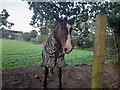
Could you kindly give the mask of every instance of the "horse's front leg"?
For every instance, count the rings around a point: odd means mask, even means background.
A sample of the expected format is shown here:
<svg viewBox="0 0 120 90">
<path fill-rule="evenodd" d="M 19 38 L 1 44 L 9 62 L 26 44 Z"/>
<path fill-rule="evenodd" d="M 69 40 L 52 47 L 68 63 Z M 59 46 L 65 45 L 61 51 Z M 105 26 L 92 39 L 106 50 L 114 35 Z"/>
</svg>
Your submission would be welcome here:
<svg viewBox="0 0 120 90">
<path fill-rule="evenodd" d="M 54 75 L 53 68 L 51 68 L 51 72 L 53 76 Z"/>
<path fill-rule="evenodd" d="M 58 74 L 59 82 L 59 87 L 61 90 L 62 86 L 61 80 L 62 76 L 62 68 L 59 68 Z"/>
<path fill-rule="evenodd" d="M 48 67 L 45 67 L 44 78 L 43 84 L 43 88 L 46 88 L 47 87 L 47 83 L 48 71 Z"/>
</svg>

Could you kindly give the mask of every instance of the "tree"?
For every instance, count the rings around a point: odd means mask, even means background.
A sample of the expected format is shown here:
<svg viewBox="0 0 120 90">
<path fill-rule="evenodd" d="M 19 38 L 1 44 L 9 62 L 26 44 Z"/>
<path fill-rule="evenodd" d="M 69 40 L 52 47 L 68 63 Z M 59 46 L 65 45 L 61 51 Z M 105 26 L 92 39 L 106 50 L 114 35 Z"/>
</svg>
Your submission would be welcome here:
<svg viewBox="0 0 120 90">
<path fill-rule="evenodd" d="M 9 34 L 9 31 L 6 31 L 4 28 L 4 26 L 8 28 L 10 28 L 15 24 L 8 21 L 7 22 L 7 18 L 11 15 L 8 14 L 7 10 L 3 9 L 0 13 L 0 37 L 7 38 L 8 38 Z"/>
<path fill-rule="evenodd" d="M 78 7 L 74 8 L 74 3 L 72 2 L 65 2 L 67 3 L 61 2 L 29 2 L 30 8 L 31 9 L 33 9 L 34 13 L 33 18 L 32 16 L 32 20 L 30 24 L 35 27 L 38 27 L 41 31 L 44 30 L 44 28 L 47 28 L 47 26 L 50 25 L 53 27 L 54 23 L 56 17 L 60 17 L 61 18 L 65 16 L 66 17 L 69 19 L 70 17 L 71 21 L 73 20 L 71 19 L 72 17 L 74 21 L 75 17 L 76 15 L 77 17 L 77 12 L 81 11 L 80 10 L 80 8 Z M 85 21 L 87 17 L 85 17 L 87 15 L 80 14 L 84 16 L 84 18 L 81 18 L 82 21 Z M 82 11 L 82 13 L 85 13 L 85 11 Z M 84 5 L 80 5 L 83 7 L 84 7 Z M 80 19 L 78 20 L 79 22 L 80 20 Z M 81 2 L 80 4 L 82 4 Z M 47 29 L 45 29 L 47 30 L 49 29 Z M 79 16 L 80 18 L 80 15 Z M 42 27 L 42 30 L 41 29 Z"/>
<path fill-rule="evenodd" d="M 45 26 L 41 24 L 44 24 L 48 22 L 48 21 L 55 20 L 54 18 L 57 17 L 63 18 L 61 17 L 73 18 L 76 25 L 75 24 L 75 28 L 78 28 L 78 30 L 82 30 L 79 28 L 79 24 L 83 23 L 81 22 L 86 22 L 90 19 L 93 19 L 91 20 L 95 21 L 95 18 L 98 13 L 101 12 L 108 15 L 108 27 L 112 28 L 115 36 L 116 46 L 116 51 L 118 62 L 119 64 L 120 62 L 120 39 L 119 41 L 120 35 L 120 29 L 119 31 L 120 25 L 120 2 L 81 2 L 83 3 L 79 2 L 48 2 L 29 2 L 30 8 L 31 9 L 33 9 L 34 13 L 33 17 L 32 18 L 31 25 L 36 26 L 41 26 L 39 27 Z M 87 30 L 86 28 L 83 32 L 85 32 L 84 34 L 86 34 L 86 29 Z"/>
<path fill-rule="evenodd" d="M 15 24 L 8 21 L 7 20 L 8 17 L 10 16 L 6 9 L 3 9 L 0 14 L 0 27 L 6 26 L 4 27 L 10 28 Z"/>
<path fill-rule="evenodd" d="M 22 36 L 25 41 L 30 41 L 31 35 L 31 33 L 26 32 L 25 34 L 24 32 Z"/>
<path fill-rule="evenodd" d="M 61 18 L 65 16 L 66 17 L 72 21 L 72 19 L 76 21 L 74 22 L 78 22 L 77 23 L 75 26 L 75 30 L 72 32 L 76 31 L 75 32 L 79 31 L 83 34 L 87 34 L 89 33 L 87 29 L 89 28 L 87 28 L 85 32 L 84 30 L 80 31 L 81 29 L 80 23 L 81 25 L 83 20 L 85 22 L 86 22 L 88 18 L 87 15 L 88 17 L 87 9 L 81 11 L 81 8 L 85 8 L 85 5 L 88 3 L 76 3 L 74 6 L 74 3 L 72 2 L 49 2 L 45 3 L 41 2 L 37 3 L 39 2 L 32 2 L 34 3 L 29 2 L 30 8 L 31 9 L 33 9 L 34 13 L 33 18 L 32 16 L 32 20 L 30 24 L 31 25 L 37 28 L 39 28 L 41 35 L 48 35 L 48 33 L 49 33 L 53 30 L 55 22 L 55 18 L 57 17 Z M 78 34 L 78 38 L 82 38 L 82 40 L 80 41 L 74 42 L 78 44 L 75 44 L 84 47 L 84 46 L 86 47 L 90 45 L 87 42 L 87 41 L 85 43 L 85 40 L 87 40 L 89 41 L 89 40 L 86 36 L 86 39 L 83 37 L 79 35 Z M 74 7 L 75 5 L 77 7 Z M 81 39 L 76 39 L 79 40 Z M 81 17 L 82 15 L 82 19 Z M 76 16 L 76 20 L 75 18 Z M 79 14 L 80 13 L 82 14 Z"/>
<path fill-rule="evenodd" d="M 25 41 L 34 41 L 35 43 L 35 38 L 36 38 L 38 33 L 37 32 L 36 30 L 32 30 L 31 32 L 22 33 L 24 34 L 22 36 Z"/>
<path fill-rule="evenodd" d="M 120 39 L 119 41 L 120 37 L 120 29 L 119 31 L 120 27 L 120 2 L 118 3 L 117 2 L 109 4 L 112 5 L 110 6 L 115 8 L 110 10 L 112 10 L 110 14 L 109 15 L 109 20 L 108 18 L 109 26 L 110 27 L 111 27 L 114 33 L 115 38 L 116 50 L 117 57 L 118 63 L 119 66 L 120 64 Z"/>
<path fill-rule="evenodd" d="M 118 61 L 117 64 L 120 65 L 120 39 L 119 41 L 120 35 L 120 29 L 119 31 L 120 25 L 120 2 L 108 2 L 110 3 L 106 2 L 104 3 L 92 3 L 95 5 L 92 5 L 96 12 L 102 12 L 108 15 L 108 27 L 112 28 L 114 34 L 116 47 L 117 61 Z M 96 9 L 95 7 L 96 4 Z"/>
<path fill-rule="evenodd" d="M 31 36 L 32 38 L 36 38 L 36 37 L 38 33 L 36 30 L 32 30 L 31 32 Z"/>
<path fill-rule="evenodd" d="M 5 29 L 2 27 L 0 30 L 0 34 L 1 36 L 0 37 L 3 38 L 8 38 L 9 34 L 10 36 L 10 31 Z"/>
</svg>

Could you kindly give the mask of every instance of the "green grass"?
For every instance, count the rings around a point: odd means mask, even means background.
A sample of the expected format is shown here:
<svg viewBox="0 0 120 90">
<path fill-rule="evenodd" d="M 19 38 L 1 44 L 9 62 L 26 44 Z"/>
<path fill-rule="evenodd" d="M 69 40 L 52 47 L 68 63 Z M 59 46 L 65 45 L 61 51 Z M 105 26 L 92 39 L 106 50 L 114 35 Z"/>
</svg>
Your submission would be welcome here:
<svg viewBox="0 0 120 90">
<path fill-rule="evenodd" d="M 93 59 L 93 52 L 92 51 L 84 50 L 76 49 L 78 50 L 74 50 L 69 54 L 65 55 L 65 59 L 68 64 L 72 66 L 80 64 L 85 64 L 92 65 Z"/>
<path fill-rule="evenodd" d="M 41 61 L 41 48 L 42 46 L 40 45 L 28 43 L 22 41 L 12 40 L 2 40 L 2 67 L 5 69 L 11 68 L 22 67 L 28 67 L 32 66 L 39 65 Z"/>
<path fill-rule="evenodd" d="M 1 51 L 0 53 L 2 53 L 2 68 L 5 69 L 9 69 L 21 67 L 31 67 L 35 66 L 40 65 L 41 61 L 41 55 L 42 45 L 38 44 L 33 44 L 22 41 L 12 40 L 7 40 L 3 39 L 5 40 L 1 40 L 0 41 L 1 42 L 2 41 L 2 45 L 1 43 L 0 44 L 1 45 L 3 46 L 1 47 L 3 48 L 0 48 L 2 52 Z M 82 50 L 74 50 L 69 54 L 65 55 L 65 59 L 68 64 L 72 66 L 79 64 L 92 64 L 92 53 L 93 55 L 92 51 Z"/>
</svg>

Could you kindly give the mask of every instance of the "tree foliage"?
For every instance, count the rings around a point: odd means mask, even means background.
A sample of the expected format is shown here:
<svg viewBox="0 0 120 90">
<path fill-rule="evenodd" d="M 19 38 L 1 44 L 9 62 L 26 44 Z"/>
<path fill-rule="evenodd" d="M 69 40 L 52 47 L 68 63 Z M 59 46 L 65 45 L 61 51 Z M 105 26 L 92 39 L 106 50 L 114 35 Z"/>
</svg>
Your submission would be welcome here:
<svg viewBox="0 0 120 90">
<path fill-rule="evenodd" d="M 36 30 L 32 30 L 31 32 L 31 36 L 32 38 L 36 38 L 36 37 L 38 33 Z"/>
<path fill-rule="evenodd" d="M 31 32 L 27 32 L 23 33 L 23 35 L 22 36 L 25 41 L 35 41 L 35 37 L 36 38 L 38 33 L 37 32 L 36 30 L 32 30 Z"/>
<path fill-rule="evenodd" d="M 31 25 L 33 25 L 33 27 L 36 23 L 37 25 L 35 26 L 39 26 L 39 22 L 41 24 L 46 24 L 44 23 L 48 21 L 49 20 L 54 20 L 55 17 L 67 17 L 69 20 L 69 18 L 73 18 L 74 16 L 75 20 L 75 24 L 77 21 L 77 25 L 78 24 L 82 22 L 86 22 L 89 19 L 95 19 L 96 15 L 97 14 L 101 12 L 105 14 L 108 14 L 108 22 L 110 27 L 115 27 L 116 25 L 119 26 L 120 24 L 119 25 L 120 9 L 120 2 L 81 2 L 83 3 L 79 2 L 29 2 L 30 8 L 31 9 L 33 9 L 34 13 L 33 17 L 32 18 Z"/>
<path fill-rule="evenodd" d="M 6 26 L 4 27 L 11 28 L 14 24 L 14 23 L 7 21 L 7 18 L 10 16 L 6 9 L 3 9 L 0 14 L 0 27 Z"/>
<path fill-rule="evenodd" d="M 22 36 L 23 40 L 28 41 L 30 41 L 31 35 L 30 33 L 26 32 L 25 34 L 24 32 Z"/>
<path fill-rule="evenodd" d="M 40 29 L 40 32 L 47 32 L 49 31 L 45 31 L 49 29 L 47 25 L 52 26 L 54 25 L 55 17 L 61 17 L 59 18 L 66 17 L 69 19 L 72 18 L 74 19 L 74 27 L 73 36 L 76 36 L 72 39 L 76 39 L 76 38 L 80 41 L 75 41 L 80 44 L 84 42 L 85 41 L 89 42 L 88 41 L 88 34 L 92 35 L 95 33 L 90 33 L 94 30 L 93 27 L 95 26 L 90 23 L 94 23 L 95 21 L 96 15 L 99 13 L 107 14 L 108 20 L 108 27 L 111 28 L 112 28 L 116 42 L 116 50 L 118 53 L 120 52 L 119 47 L 120 49 L 120 39 L 119 41 L 120 32 L 119 27 L 120 29 L 120 2 L 58 2 L 52 1 L 54 2 L 29 2 L 27 3 L 31 6 L 29 7 L 32 11 L 33 9 L 34 14 L 31 21 L 31 25 L 36 27 Z M 93 21 L 89 23 L 89 25 L 88 29 L 84 23 L 84 28 L 86 27 L 86 29 L 81 28 L 81 24 L 86 22 L 88 24 L 88 21 Z M 92 28 L 90 25 L 91 25 L 93 26 Z"/>
<path fill-rule="evenodd" d="M 79 3 L 67 2 L 29 2 L 30 8 L 31 9 L 33 9 L 34 13 L 34 15 L 33 16 L 30 24 L 35 27 L 38 28 L 39 28 L 41 34 L 44 35 L 45 35 L 51 32 L 54 27 L 55 22 L 55 18 L 57 17 L 61 18 L 66 17 L 69 19 L 73 18 L 75 22 L 77 22 L 75 26 L 74 35 L 75 36 L 79 34 L 77 34 L 80 30 L 80 32 L 84 37 L 88 35 L 86 34 L 89 34 L 88 29 L 87 31 L 88 27 L 86 27 L 86 30 L 82 30 L 83 27 L 81 26 L 82 22 L 86 22 L 88 19 L 88 13 L 90 13 L 89 9 L 87 9 L 91 7 L 86 7 L 87 3 L 81 3 L 77 2 Z M 81 41 L 76 41 L 78 42 L 76 43 L 80 45 L 81 47 L 83 42 L 85 45 L 86 44 L 88 43 L 84 43 L 85 41 L 85 39 L 81 39 Z M 78 37 L 78 40 L 80 40 L 81 37 Z"/>
<path fill-rule="evenodd" d="M 10 31 L 6 30 L 3 28 L 1 28 L 0 31 L 0 38 L 8 38 L 9 34 L 10 36 Z"/>
</svg>

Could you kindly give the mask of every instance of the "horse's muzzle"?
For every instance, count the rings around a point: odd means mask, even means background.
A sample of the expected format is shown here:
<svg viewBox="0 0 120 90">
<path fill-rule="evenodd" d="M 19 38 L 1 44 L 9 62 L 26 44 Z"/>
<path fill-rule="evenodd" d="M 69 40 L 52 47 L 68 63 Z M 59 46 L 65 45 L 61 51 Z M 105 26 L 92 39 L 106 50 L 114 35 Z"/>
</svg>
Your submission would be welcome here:
<svg viewBox="0 0 120 90">
<path fill-rule="evenodd" d="M 73 49 L 74 48 L 68 49 L 69 48 L 64 48 L 63 51 L 65 54 L 69 54 Z"/>
</svg>

